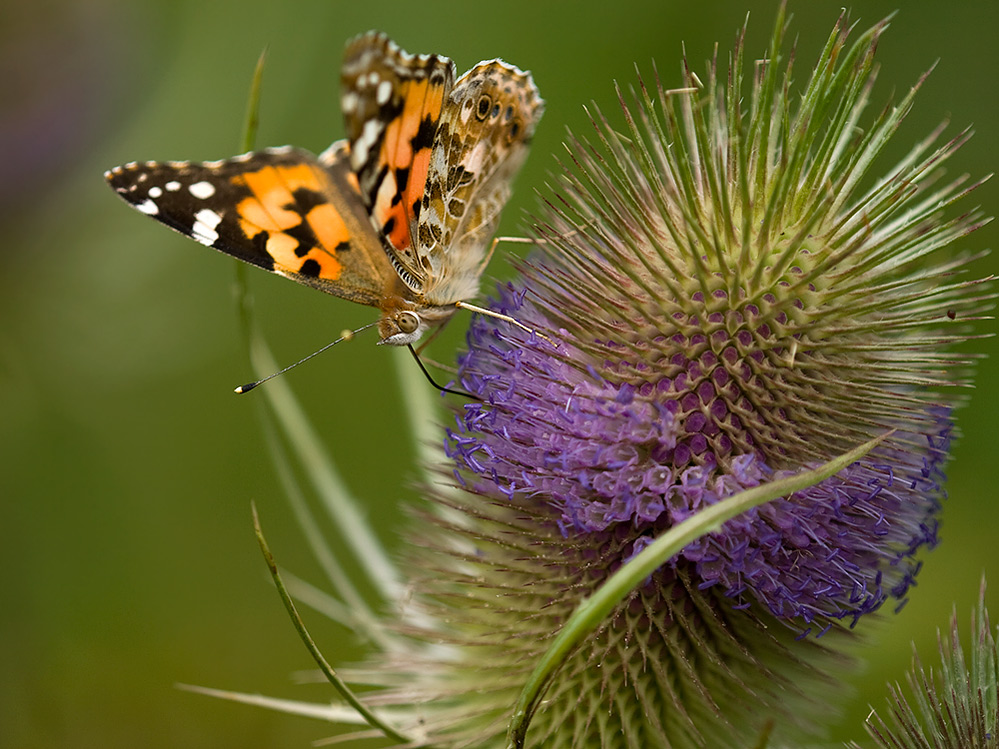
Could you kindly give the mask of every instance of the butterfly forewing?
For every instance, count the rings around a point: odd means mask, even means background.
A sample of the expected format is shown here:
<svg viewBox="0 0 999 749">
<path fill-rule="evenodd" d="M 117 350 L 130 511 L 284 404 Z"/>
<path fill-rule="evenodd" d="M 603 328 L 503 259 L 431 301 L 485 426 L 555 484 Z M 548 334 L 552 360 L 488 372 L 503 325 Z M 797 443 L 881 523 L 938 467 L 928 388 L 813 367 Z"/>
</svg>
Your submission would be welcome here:
<svg viewBox="0 0 999 749">
<path fill-rule="evenodd" d="M 454 81 L 454 65 L 448 58 L 436 55 L 410 56 L 381 33 L 368 33 L 357 38 L 346 48 L 341 77 L 342 87 L 341 99 L 352 166 L 375 227 L 384 234 L 395 253 L 417 280 L 422 281 L 423 273 L 415 258 L 413 231 L 424 190 L 437 126 Z"/>
<path fill-rule="evenodd" d="M 114 190 L 137 209 L 201 243 L 255 265 L 350 300 L 377 306 L 384 289 L 384 275 L 390 272 L 383 253 L 364 252 L 349 232 L 331 197 L 335 193 L 328 170 L 306 151 L 287 147 L 260 151 L 217 162 L 155 162 L 135 163 L 113 169 L 105 175 Z"/>
</svg>

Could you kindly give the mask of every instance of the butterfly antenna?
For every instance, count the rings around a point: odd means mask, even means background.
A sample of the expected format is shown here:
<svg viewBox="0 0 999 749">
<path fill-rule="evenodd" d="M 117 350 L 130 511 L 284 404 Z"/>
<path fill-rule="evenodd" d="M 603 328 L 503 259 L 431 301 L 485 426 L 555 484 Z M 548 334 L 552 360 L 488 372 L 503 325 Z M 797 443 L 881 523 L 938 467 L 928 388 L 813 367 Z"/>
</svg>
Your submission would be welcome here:
<svg viewBox="0 0 999 749">
<path fill-rule="evenodd" d="M 426 368 L 416 351 L 410 343 L 406 345 L 427 380 L 434 388 L 442 392 L 468 398 L 477 401 L 482 401 L 482 399 L 472 394 L 462 391 L 444 387 L 435 382 L 432 376 Z"/>
<path fill-rule="evenodd" d="M 357 334 L 378 324 L 376 322 L 363 326 L 355 330 L 345 330 L 340 337 L 292 364 L 259 380 L 242 385 L 234 389 L 234 393 L 241 394 L 246 393 L 269 380 L 281 375 L 319 355 L 340 342 L 351 340 Z"/>
<path fill-rule="evenodd" d="M 512 324 L 527 332 L 532 334 L 544 340 L 553 346 L 557 345 L 553 340 L 541 333 L 510 316 L 461 301 L 454 303 L 456 307 L 497 319 L 499 319 Z"/>
</svg>

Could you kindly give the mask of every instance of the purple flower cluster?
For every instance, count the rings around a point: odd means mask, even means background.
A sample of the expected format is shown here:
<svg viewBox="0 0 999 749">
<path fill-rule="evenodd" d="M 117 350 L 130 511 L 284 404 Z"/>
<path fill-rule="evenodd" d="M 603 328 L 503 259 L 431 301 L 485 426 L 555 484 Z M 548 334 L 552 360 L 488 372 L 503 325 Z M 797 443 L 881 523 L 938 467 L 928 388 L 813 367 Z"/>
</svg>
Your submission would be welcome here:
<svg viewBox="0 0 999 749">
<path fill-rule="evenodd" d="M 730 440 L 718 440 L 721 425 L 731 428 L 730 403 L 739 402 L 741 383 L 713 357 L 691 360 L 682 341 L 669 361 L 683 360 L 686 372 L 701 370 L 697 377 L 665 376 L 641 347 L 603 340 L 604 361 L 596 361 L 591 352 L 562 341 L 557 345 L 490 318 L 478 317 L 468 333 L 469 349 L 462 362 L 462 385 L 484 401 L 467 405 L 447 441 L 448 452 L 462 470 L 456 474 L 476 491 L 503 499 L 544 503 L 555 511 L 560 532 L 577 543 L 598 542 L 607 530 L 623 531 L 635 538 L 622 562 L 642 549 L 656 534 L 723 498 L 791 472 L 769 466 L 767 456 L 755 451 L 733 454 Z M 859 616 L 878 608 L 888 597 L 903 598 L 918 567 L 913 555 L 921 547 L 934 544 L 950 425 L 949 412 L 943 409 L 930 420 L 932 434 L 897 434 L 893 446 L 807 490 L 762 506 L 728 522 L 722 529 L 689 545 L 672 563 L 689 562 L 701 588 L 714 588 L 744 607 L 758 601 L 777 617 L 807 624 Z M 494 308 L 540 330 L 549 330 L 550 320 L 521 293 L 507 286 Z M 640 374 L 622 382 L 621 370 Z M 528 279 L 526 289 L 544 294 Z"/>
</svg>

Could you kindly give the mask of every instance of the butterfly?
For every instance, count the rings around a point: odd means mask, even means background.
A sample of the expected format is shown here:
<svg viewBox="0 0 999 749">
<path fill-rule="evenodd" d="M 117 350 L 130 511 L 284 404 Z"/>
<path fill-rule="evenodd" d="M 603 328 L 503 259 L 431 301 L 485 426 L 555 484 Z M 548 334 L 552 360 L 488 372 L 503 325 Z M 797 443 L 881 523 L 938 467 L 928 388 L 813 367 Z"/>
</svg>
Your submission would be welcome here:
<svg viewBox="0 0 999 749">
<path fill-rule="evenodd" d="M 382 33 L 368 32 L 347 43 L 341 74 L 341 103 L 347 135 L 318 156 L 291 146 L 255 151 L 217 162 L 134 162 L 106 171 L 105 178 L 118 195 L 139 211 L 209 247 L 321 291 L 379 309 L 379 343 L 410 346 L 461 308 L 483 311 L 465 301 L 477 296 L 480 279 L 496 242 L 490 245 L 514 178 L 524 161 L 544 105 L 530 74 L 497 59 L 481 62 L 456 80 L 454 62 L 440 55 L 408 55 Z"/>
</svg>

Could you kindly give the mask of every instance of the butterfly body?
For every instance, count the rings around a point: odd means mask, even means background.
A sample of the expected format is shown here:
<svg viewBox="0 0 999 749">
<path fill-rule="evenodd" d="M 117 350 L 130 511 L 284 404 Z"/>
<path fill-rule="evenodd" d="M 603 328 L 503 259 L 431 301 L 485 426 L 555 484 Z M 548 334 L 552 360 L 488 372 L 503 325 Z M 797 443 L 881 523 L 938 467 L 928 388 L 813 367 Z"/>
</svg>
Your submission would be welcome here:
<svg viewBox="0 0 999 749">
<path fill-rule="evenodd" d="M 113 189 L 134 208 L 205 245 L 308 286 L 380 310 L 378 326 L 381 343 L 406 346 L 449 318 L 461 303 L 476 296 L 492 237 L 544 106 L 529 75 L 498 60 L 481 63 L 456 80 L 453 62 L 439 55 L 408 55 L 380 33 L 366 33 L 347 45 L 342 73 L 342 101 L 347 136 L 318 156 L 292 146 L 266 149 L 215 162 L 142 162 L 114 168 L 104 175 Z"/>
</svg>

